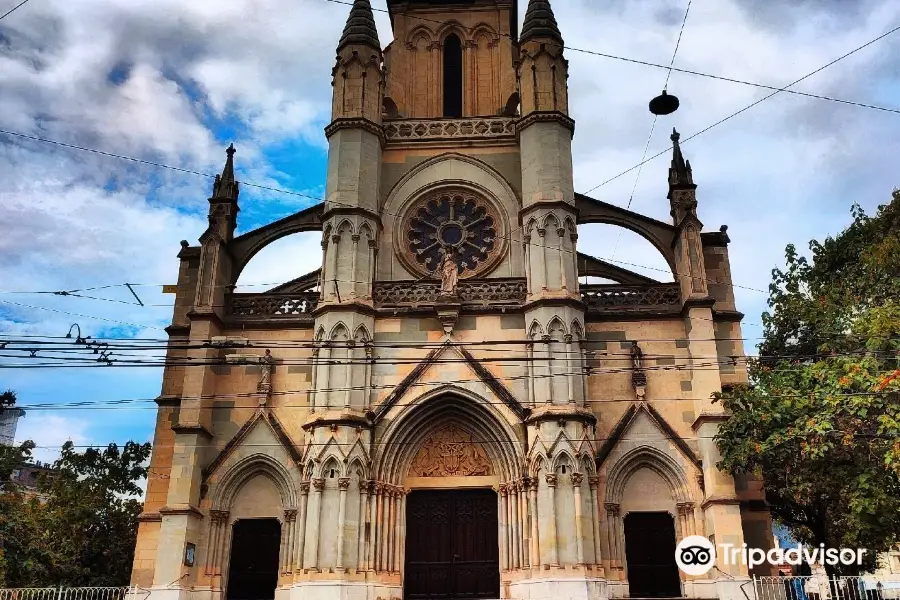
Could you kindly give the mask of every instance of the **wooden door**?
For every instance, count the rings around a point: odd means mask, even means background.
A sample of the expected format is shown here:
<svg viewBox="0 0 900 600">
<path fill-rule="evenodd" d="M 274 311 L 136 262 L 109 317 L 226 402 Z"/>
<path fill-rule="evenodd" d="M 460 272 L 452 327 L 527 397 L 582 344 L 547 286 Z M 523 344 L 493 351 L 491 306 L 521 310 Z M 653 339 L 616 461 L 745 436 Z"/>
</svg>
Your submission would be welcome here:
<svg viewBox="0 0 900 600">
<path fill-rule="evenodd" d="M 628 514 L 624 521 L 626 565 L 629 585 L 629 597 L 637 598 L 681 597 L 681 585 L 678 567 L 675 561 L 676 537 L 674 521 L 671 515 L 665 512 L 638 512 Z"/>
<path fill-rule="evenodd" d="M 248 519 L 238 521 L 234 524 L 226 592 L 226 600 L 274 600 L 278 579 L 279 558 L 281 538 L 281 525 L 277 519 Z"/>
<path fill-rule="evenodd" d="M 404 595 L 407 600 L 442 599 L 462 600 L 500 597 L 497 504 L 497 495 L 489 490 L 412 491 L 407 500 L 406 563 L 404 573 Z"/>
</svg>

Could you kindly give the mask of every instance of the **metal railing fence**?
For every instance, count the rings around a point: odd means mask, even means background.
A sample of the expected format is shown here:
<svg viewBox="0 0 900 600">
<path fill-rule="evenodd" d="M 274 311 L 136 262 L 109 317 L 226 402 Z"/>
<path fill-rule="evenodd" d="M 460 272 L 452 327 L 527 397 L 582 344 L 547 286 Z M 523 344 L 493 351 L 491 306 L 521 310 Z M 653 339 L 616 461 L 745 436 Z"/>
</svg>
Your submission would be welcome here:
<svg viewBox="0 0 900 600">
<path fill-rule="evenodd" d="M 884 582 L 873 576 L 848 576 L 830 577 L 823 575 L 814 575 L 810 576 L 770 576 L 754 577 L 754 588 L 756 600 L 900 600 L 900 582 Z"/>
<path fill-rule="evenodd" d="M 147 595 L 146 590 L 132 586 L 123 587 L 56 587 L 34 588 L 0 588 L 0 600 L 143 600 Z"/>
</svg>

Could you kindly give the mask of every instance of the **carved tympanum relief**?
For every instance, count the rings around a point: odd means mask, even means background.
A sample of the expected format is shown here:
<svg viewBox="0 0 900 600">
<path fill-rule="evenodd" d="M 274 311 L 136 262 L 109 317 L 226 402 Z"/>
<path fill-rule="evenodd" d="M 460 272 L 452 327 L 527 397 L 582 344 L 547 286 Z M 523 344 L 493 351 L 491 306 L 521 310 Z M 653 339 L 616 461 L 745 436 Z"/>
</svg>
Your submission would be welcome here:
<svg viewBox="0 0 900 600">
<path fill-rule="evenodd" d="M 457 427 L 450 425 L 435 432 L 425 443 L 414 459 L 408 475 L 415 477 L 439 477 L 492 475 L 491 464 L 481 446 L 473 442 L 472 436 Z"/>
</svg>

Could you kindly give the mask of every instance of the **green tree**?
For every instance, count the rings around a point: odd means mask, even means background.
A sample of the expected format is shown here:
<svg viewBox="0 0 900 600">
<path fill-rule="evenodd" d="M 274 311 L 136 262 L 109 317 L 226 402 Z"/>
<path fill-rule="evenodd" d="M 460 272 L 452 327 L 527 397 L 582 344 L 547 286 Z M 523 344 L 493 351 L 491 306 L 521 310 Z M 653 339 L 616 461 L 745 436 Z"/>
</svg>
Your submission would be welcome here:
<svg viewBox="0 0 900 600">
<path fill-rule="evenodd" d="M 720 466 L 732 472 L 761 474 L 774 518 L 789 527 L 798 541 L 816 546 L 866 548 L 868 561 L 862 568 L 825 565 L 832 573 L 848 574 L 872 569 L 876 554 L 895 547 L 900 539 L 900 191 L 895 191 L 891 202 L 880 207 L 874 216 L 867 216 L 858 205 L 852 208 L 853 223 L 837 236 L 810 242 L 811 260 L 799 255 L 791 244 L 786 250 L 786 268 L 773 270 L 768 312 L 763 315 L 764 335 L 758 358 L 749 364 L 750 386 L 737 386 L 717 396 L 731 416 L 722 426 L 716 440 L 722 455 Z"/>
<path fill-rule="evenodd" d="M 60 459 L 54 463 L 54 471 L 40 482 L 39 496 L 23 494 L 19 489 L 4 490 L 0 497 L 0 553 L 6 557 L 4 578 L 0 583 L 8 587 L 55 586 L 119 586 L 129 584 L 139 516 L 142 508 L 140 482 L 146 478 L 151 445 L 128 442 L 122 447 L 112 444 L 103 449 L 91 447 L 79 453 L 70 441 L 62 447 Z"/>
</svg>

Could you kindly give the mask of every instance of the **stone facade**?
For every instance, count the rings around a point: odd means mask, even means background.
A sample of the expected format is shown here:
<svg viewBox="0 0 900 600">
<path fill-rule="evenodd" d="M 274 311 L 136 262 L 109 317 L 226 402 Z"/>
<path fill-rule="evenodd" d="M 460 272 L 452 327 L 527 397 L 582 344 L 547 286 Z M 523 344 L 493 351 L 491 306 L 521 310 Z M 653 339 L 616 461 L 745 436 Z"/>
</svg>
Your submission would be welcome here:
<svg viewBox="0 0 900 600">
<path fill-rule="evenodd" d="M 515 3 L 505 0 L 389 2 L 395 39 L 381 51 L 368 0 L 356 0 L 337 50 L 325 202 L 235 238 L 239 190 L 234 174 L 232 147 L 210 198 L 209 227 L 195 247 L 183 241 L 168 358 L 159 405 L 150 478 L 137 544 L 133 581 L 161 599 L 222 600 L 236 597 L 229 585 L 237 522 L 276 518 L 281 531 L 274 595 L 280 599 L 395 599 L 405 595 L 409 496 L 420 490 L 484 489 L 496 492 L 496 568 L 500 598 L 605 598 L 630 596 L 625 525 L 631 515 L 648 512 L 670 514 L 673 536 L 704 535 L 723 543 L 771 544 L 770 521 L 758 481 L 736 480 L 718 470 L 713 437 L 724 415 L 709 395 L 743 379 L 740 315 L 734 304 L 725 231 L 703 233 L 692 172 L 676 142 L 668 184 L 673 223 L 664 223 L 573 192 L 571 143 L 575 124 L 568 114 L 567 64 L 549 2 L 531 0 L 519 39 Z M 240 272 L 258 250 L 278 238 L 302 231 L 322 231 L 322 269 L 261 294 L 232 293 Z M 658 282 L 577 252 L 578 224 L 607 223 L 632 229 L 657 247 L 673 270 L 671 282 Z M 722 565 L 703 578 L 682 577 L 677 596 L 739 598 L 746 569 Z M 448 294 L 437 267 L 452 247 L 459 277 Z M 443 96 L 461 93 L 461 115 L 445 118 Z M 580 285 L 581 274 L 618 280 L 616 285 Z M 458 67 L 459 90 L 442 72 Z M 443 55 L 450 48 L 461 48 L 458 60 Z"/>
</svg>

